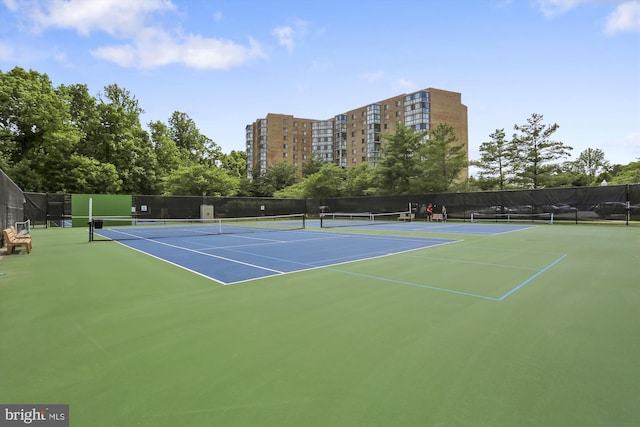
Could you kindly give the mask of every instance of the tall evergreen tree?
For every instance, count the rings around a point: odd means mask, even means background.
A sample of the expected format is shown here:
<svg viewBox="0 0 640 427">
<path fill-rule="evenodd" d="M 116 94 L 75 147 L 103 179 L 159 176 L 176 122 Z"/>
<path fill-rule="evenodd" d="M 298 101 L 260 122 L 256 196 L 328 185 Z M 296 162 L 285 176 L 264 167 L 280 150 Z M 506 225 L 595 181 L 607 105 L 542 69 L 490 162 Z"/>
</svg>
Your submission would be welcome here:
<svg viewBox="0 0 640 427">
<path fill-rule="evenodd" d="M 491 141 L 482 142 L 479 148 L 480 155 L 480 159 L 475 161 L 470 162 L 470 164 L 479 168 L 479 180 L 485 182 L 487 185 L 485 189 L 494 188 L 503 190 L 507 181 L 507 172 L 510 159 L 509 143 L 506 139 L 504 128 L 502 128 L 489 135 Z"/>
<path fill-rule="evenodd" d="M 460 174 L 467 165 L 467 154 L 462 145 L 456 143 L 458 139 L 452 126 L 441 122 L 435 129 L 430 130 L 428 142 L 422 147 L 421 152 L 425 160 L 426 170 L 425 178 L 428 186 L 427 190 L 431 192 L 444 192 L 450 190 L 452 186 L 460 176 Z"/>
<path fill-rule="evenodd" d="M 512 165 L 517 179 L 523 187 L 539 188 L 544 186 L 551 173 L 557 169 L 555 162 L 569 156 L 572 147 L 566 146 L 562 142 L 550 140 L 559 127 L 558 124 L 547 125 L 543 124 L 543 115 L 533 113 L 524 125 L 515 125 L 514 129 L 520 133 L 514 133 L 510 146 Z"/>
<path fill-rule="evenodd" d="M 423 179 L 425 169 L 421 152 L 427 132 L 416 132 L 401 123 L 396 123 L 395 133 L 382 136 L 388 141 L 382 148 L 383 157 L 376 169 L 379 178 L 380 190 L 386 194 L 408 194 L 420 192 L 420 188 L 424 183 Z"/>
</svg>

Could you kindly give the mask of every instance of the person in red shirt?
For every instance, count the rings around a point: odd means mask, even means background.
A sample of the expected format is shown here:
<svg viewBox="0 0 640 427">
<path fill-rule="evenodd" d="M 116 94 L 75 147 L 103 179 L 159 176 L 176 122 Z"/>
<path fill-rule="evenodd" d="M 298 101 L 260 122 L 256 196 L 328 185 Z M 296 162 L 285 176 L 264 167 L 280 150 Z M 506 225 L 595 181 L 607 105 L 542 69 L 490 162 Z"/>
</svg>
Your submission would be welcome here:
<svg viewBox="0 0 640 427">
<path fill-rule="evenodd" d="M 426 209 L 426 218 L 428 222 L 432 221 L 433 209 L 433 208 L 432 204 L 428 204 L 428 205 Z"/>
</svg>

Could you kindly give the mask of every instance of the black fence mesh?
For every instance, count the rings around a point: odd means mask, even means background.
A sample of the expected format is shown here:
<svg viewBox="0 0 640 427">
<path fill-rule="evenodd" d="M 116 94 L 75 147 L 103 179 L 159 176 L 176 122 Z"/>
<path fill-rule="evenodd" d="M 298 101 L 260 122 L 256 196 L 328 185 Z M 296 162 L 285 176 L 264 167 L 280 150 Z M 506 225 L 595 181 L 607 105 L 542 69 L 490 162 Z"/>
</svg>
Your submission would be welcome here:
<svg viewBox="0 0 640 427">
<path fill-rule="evenodd" d="M 19 221 L 23 221 L 25 196 L 18 186 L 2 171 L 0 169 L 0 225 L 2 230 L 12 225 Z M 0 233 L 0 247 L 4 244 L 2 235 Z"/>
<path fill-rule="evenodd" d="M 25 195 L 24 216 L 31 221 L 32 226 L 59 227 L 63 227 L 69 224 L 71 217 L 71 198 L 69 194 L 53 193 L 27 193 Z"/>
<path fill-rule="evenodd" d="M 186 196 L 157 196 L 133 195 L 133 203 L 137 217 L 144 218 L 167 218 L 171 219 L 186 218 L 201 218 L 201 205 L 213 206 L 215 218 L 233 217 L 251 217 L 306 213 L 306 201 L 302 199 L 247 198 L 229 198 Z"/>
<path fill-rule="evenodd" d="M 406 211 L 411 206 L 418 219 L 425 216 L 425 209 L 428 204 L 434 205 L 434 213 L 440 213 L 442 206 L 446 206 L 449 218 L 470 220 L 472 216 L 497 219 L 507 214 L 535 215 L 553 213 L 555 221 L 568 221 L 625 220 L 640 221 L 640 184 L 594 187 L 584 187 L 526 190 L 516 190 L 481 192 L 428 194 L 408 196 L 333 198 L 318 201 L 307 200 L 307 213 L 317 214 L 322 211 L 331 212 L 369 212 L 376 213 Z"/>
<path fill-rule="evenodd" d="M 497 219 L 506 213 L 519 214 L 540 214 L 553 213 L 555 221 L 589 222 L 594 221 L 640 221 L 640 184 L 608 186 L 456 193 L 445 193 L 399 196 L 354 197 L 319 199 L 296 199 L 178 196 L 134 195 L 132 201 L 136 216 L 142 218 L 198 218 L 202 216 L 201 205 L 213 206 L 214 216 L 220 218 L 266 216 L 305 213 L 314 217 L 323 212 L 359 213 L 363 212 L 378 213 L 408 211 L 410 204 L 417 218 L 423 218 L 427 204 L 435 205 L 434 212 L 438 214 L 445 205 L 450 219 L 470 220 L 472 216 Z M 36 224 L 42 223 L 51 226 L 64 225 L 71 214 L 71 197 L 67 194 L 24 193 L 24 216 Z M 5 224 L 8 210 L 6 201 L 1 206 L 0 218 Z M 14 195 L 12 206 L 21 206 L 20 192 Z M 12 218 L 22 218 L 22 213 L 14 209 Z M 3 190 L 2 201 L 6 199 Z"/>
</svg>

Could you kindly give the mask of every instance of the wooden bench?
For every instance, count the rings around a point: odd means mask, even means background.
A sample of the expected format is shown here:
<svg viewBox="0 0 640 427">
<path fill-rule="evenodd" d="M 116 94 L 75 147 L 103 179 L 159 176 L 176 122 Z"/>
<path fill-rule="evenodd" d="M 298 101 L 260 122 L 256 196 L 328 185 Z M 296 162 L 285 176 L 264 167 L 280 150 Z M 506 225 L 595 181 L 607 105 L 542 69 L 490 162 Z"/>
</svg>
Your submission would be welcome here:
<svg viewBox="0 0 640 427">
<path fill-rule="evenodd" d="M 398 217 L 398 221 L 414 221 L 415 219 L 415 214 L 411 213 L 401 213 Z"/>
<path fill-rule="evenodd" d="M 442 214 L 438 214 L 434 213 L 433 215 L 432 213 L 432 221 L 441 221 L 443 220 L 443 216 Z"/>
<path fill-rule="evenodd" d="M 30 253 L 32 248 L 32 242 L 31 237 L 27 236 L 18 236 L 15 231 L 14 227 L 10 227 L 3 230 L 3 235 L 7 249 L 7 254 L 12 254 L 16 247 L 25 246 L 27 253 Z"/>
</svg>

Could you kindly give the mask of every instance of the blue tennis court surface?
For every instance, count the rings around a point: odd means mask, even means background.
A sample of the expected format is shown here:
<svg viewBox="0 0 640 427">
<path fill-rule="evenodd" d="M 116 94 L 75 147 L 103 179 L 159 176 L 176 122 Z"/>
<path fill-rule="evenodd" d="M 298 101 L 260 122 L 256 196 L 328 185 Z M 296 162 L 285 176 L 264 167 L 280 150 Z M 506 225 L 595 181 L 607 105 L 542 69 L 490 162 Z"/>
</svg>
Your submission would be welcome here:
<svg viewBox="0 0 640 427">
<path fill-rule="evenodd" d="M 404 222 L 382 221 L 372 224 L 359 223 L 358 220 L 350 220 L 346 219 L 333 221 L 331 227 L 340 228 L 361 228 L 409 232 L 431 232 L 474 235 L 493 235 L 507 233 L 535 227 L 536 225 L 496 223 L 484 223 L 434 222 L 417 221 L 411 222 Z M 308 220 L 306 226 L 315 227 L 320 227 L 320 221 Z"/>
<path fill-rule="evenodd" d="M 223 284 L 231 284 L 261 278 L 389 255 L 455 242 L 456 240 L 431 238 L 382 236 L 303 230 L 294 231 L 259 231 L 243 234 L 229 234 L 166 238 L 125 240 L 119 243 L 127 246 L 211 279 Z M 99 233 L 108 238 L 108 229 Z"/>
</svg>

